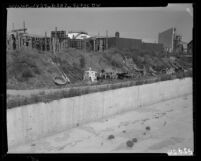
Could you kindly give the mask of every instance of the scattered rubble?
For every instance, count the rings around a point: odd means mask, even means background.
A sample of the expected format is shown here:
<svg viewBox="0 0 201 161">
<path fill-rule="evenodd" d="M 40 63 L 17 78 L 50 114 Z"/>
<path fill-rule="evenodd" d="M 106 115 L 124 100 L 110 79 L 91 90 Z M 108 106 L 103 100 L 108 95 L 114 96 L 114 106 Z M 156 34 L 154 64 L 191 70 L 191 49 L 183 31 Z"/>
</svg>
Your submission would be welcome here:
<svg viewBox="0 0 201 161">
<path fill-rule="evenodd" d="M 146 128 L 147 131 L 150 131 L 151 128 L 148 126 Z"/>
<path fill-rule="evenodd" d="M 138 141 L 137 138 L 133 138 L 132 140 L 133 142 L 137 142 Z"/>
<path fill-rule="evenodd" d="M 109 135 L 108 138 L 108 140 L 116 138 L 113 136 L 115 135 Z"/>
<path fill-rule="evenodd" d="M 128 145 L 126 146 L 130 148 L 133 147 L 134 144 L 133 141 L 129 140 L 125 143 Z"/>
</svg>

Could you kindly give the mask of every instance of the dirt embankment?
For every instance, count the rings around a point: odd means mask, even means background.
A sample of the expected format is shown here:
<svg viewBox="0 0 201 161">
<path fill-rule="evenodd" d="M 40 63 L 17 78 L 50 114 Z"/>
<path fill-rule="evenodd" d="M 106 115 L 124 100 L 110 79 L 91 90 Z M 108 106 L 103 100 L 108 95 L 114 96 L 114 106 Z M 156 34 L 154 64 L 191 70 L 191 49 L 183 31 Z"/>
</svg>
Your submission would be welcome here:
<svg viewBox="0 0 201 161">
<path fill-rule="evenodd" d="M 103 69 L 107 72 L 125 72 L 133 70 L 133 65 L 141 70 L 144 66 L 147 70 L 150 66 L 157 72 L 163 69 L 169 68 L 171 67 L 170 58 L 165 56 L 163 53 L 155 53 L 151 51 L 126 50 L 110 49 L 103 52 L 88 52 L 70 48 L 54 55 L 48 52 L 40 52 L 36 50 L 18 50 L 20 51 L 7 52 L 7 89 L 21 90 L 30 89 L 40 89 L 61 88 L 54 84 L 53 78 L 56 76 L 60 76 L 62 71 L 67 75 L 71 82 L 70 87 L 76 85 L 83 85 L 83 75 L 84 71 L 90 67 L 94 70 L 99 72 Z M 183 68 L 188 68 L 192 67 L 192 60 L 185 58 L 181 57 L 176 59 L 178 65 L 179 63 Z"/>
</svg>

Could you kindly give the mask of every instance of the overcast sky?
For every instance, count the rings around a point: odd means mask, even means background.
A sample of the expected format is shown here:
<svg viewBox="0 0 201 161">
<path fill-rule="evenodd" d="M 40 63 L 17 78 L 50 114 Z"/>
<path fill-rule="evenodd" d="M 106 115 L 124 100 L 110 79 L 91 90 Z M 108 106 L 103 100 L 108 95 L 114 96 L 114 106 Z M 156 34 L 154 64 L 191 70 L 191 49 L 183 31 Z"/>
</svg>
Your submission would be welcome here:
<svg viewBox="0 0 201 161">
<path fill-rule="evenodd" d="M 193 17 L 193 11 L 192 4 L 171 4 L 167 7 L 151 8 L 138 8 L 133 7 L 125 8 L 126 7 L 118 8 L 8 8 L 7 27 L 8 31 L 12 29 L 13 22 L 15 29 L 23 27 L 22 26 L 24 20 L 29 33 L 33 34 L 44 35 L 45 31 L 49 36 L 52 29 L 53 31 L 57 25 L 58 30 L 66 30 L 67 32 L 70 30 L 83 30 L 87 32 L 91 35 L 95 35 L 99 34 L 105 36 L 107 30 L 109 36 L 113 36 L 116 31 L 120 32 L 120 37 L 131 38 L 138 38 L 148 42 L 158 42 L 158 33 L 163 31 L 171 27 L 177 27 L 177 32 L 183 36 L 183 41 L 188 42 L 192 39 Z"/>
</svg>

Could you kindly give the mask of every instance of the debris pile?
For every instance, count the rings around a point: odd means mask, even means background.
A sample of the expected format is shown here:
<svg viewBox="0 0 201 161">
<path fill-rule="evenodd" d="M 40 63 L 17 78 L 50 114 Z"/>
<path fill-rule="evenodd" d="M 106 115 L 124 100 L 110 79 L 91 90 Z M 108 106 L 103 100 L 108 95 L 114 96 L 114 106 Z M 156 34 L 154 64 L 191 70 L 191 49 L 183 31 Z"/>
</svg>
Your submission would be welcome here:
<svg viewBox="0 0 201 161">
<path fill-rule="evenodd" d="M 127 147 L 131 148 L 131 146 L 132 148 L 134 144 L 133 141 L 129 140 L 126 142 Z"/>
<path fill-rule="evenodd" d="M 138 141 L 137 138 L 133 138 L 132 140 L 133 142 L 137 142 Z"/>
<path fill-rule="evenodd" d="M 150 131 L 151 128 L 148 126 L 146 128 L 147 131 Z"/>
<path fill-rule="evenodd" d="M 109 135 L 108 138 L 108 140 L 114 139 L 115 138 L 114 135 Z"/>
</svg>

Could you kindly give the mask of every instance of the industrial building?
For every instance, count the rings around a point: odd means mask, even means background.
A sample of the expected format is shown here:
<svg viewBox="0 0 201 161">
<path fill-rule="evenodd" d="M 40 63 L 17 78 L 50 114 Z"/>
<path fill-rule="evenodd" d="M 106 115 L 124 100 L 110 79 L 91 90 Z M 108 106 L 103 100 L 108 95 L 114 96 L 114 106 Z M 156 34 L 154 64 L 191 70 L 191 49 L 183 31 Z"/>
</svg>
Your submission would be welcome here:
<svg viewBox="0 0 201 161">
<path fill-rule="evenodd" d="M 182 36 L 180 35 L 176 32 L 176 28 L 172 27 L 172 28 L 166 30 L 160 33 L 159 32 L 158 39 L 158 43 L 163 44 L 164 48 L 165 51 L 168 52 L 173 52 L 178 53 L 182 52 L 182 54 L 185 50 L 185 45 L 186 43 L 182 41 Z"/>
<path fill-rule="evenodd" d="M 45 32 L 45 36 L 29 34 L 26 32 L 27 30 L 24 23 L 24 25 L 22 29 L 14 29 L 7 33 L 7 49 L 10 50 L 14 50 L 24 48 L 32 49 L 34 48 L 40 50 L 51 50 L 51 39 L 49 36 L 48 38 Z"/>
<path fill-rule="evenodd" d="M 87 44 L 88 40 L 86 39 L 90 38 L 90 37 L 87 32 L 83 31 L 69 31 L 67 34 L 67 35 L 69 39 L 68 38 L 69 47 L 83 50 L 86 50 L 87 46 Z"/>
<path fill-rule="evenodd" d="M 169 52 L 172 52 L 173 50 L 173 46 L 174 48 L 173 44 L 175 29 L 176 28 L 171 28 L 169 29 L 168 29 L 160 33 L 159 34 L 158 39 L 158 43 L 164 44 L 163 45 L 165 50 Z"/>
<path fill-rule="evenodd" d="M 142 42 L 141 47 L 141 49 L 147 50 L 155 52 L 159 52 L 159 53 L 163 52 L 164 49 L 163 44 L 159 43 L 152 43 Z"/>
<path fill-rule="evenodd" d="M 146 43 L 141 41 L 143 40 L 139 39 L 123 38 L 120 37 L 120 33 L 118 32 L 116 32 L 114 37 L 102 36 L 98 36 L 89 38 L 90 40 L 89 39 L 91 49 L 95 51 L 103 51 L 110 48 L 117 48 L 121 50 L 122 49 L 142 49 L 155 51 L 162 52 L 163 50 L 163 46 L 162 44 L 154 43 Z"/>
<path fill-rule="evenodd" d="M 142 40 L 140 39 L 123 38 L 120 37 L 120 33 L 118 32 L 116 32 L 114 37 L 102 36 L 93 37 L 95 38 L 95 51 L 104 50 L 110 48 L 127 49 L 140 49 L 142 44 Z"/>
<path fill-rule="evenodd" d="M 36 35 L 25 33 L 10 33 L 9 35 L 8 33 L 7 45 L 7 49 L 11 49 L 13 50 L 23 48 L 27 48 L 31 49 L 35 48 L 36 49 L 45 51 L 46 50 L 50 50 L 51 46 L 51 44 L 50 46 L 51 41 L 50 37 L 40 36 L 41 35 Z"/>
<path fill-rule="evenodd" d="M 70 48 L 74 48 L 82 50 L 93 51 L 102 51 L 106 50 L 110 48 L 127 49 L 145 49 L 160 52 L 164 51 L 163 50 L 163 45 L 165 44 L 153 43 L 146 43 L 139 39 L 124 38 L 120 37 L 120 33 L 118 32 L 117 31 L 113 37 L 104 36 L 90 36 L 87 32 L 83 31 L 69 31 L 67 34 L 66 31 L 61 31 L 57 30 L 57 26 L 54 31 L 51 31 L 50 36 L 51 37 L 48 37 L 46 32 L 44 36 L 42 36 L 29 34 L 27 33 L 27 29 L 24 23 L 24 25 L 22 29 L 12 30 L 13 31 L 7 33 L 7 49 L 10 50 L 14 50 L 18 49 L 23 48 L 35 49 L 43 51 L 49 51 L 55 53 L 57 53 L 64 49 Z"/>
<path fill-rule="evenodd" d="M 55 53 L 59 52 L 64 49 L 69 47 L 68 40 L 69 39 L 67 35 L 66 36 L 66 31 L 57 31 L 57 27 L 56 26 L 55 31 L 51 31 L 51 47 L 52 45 L 51 52 L 52 50 L 54 54 Z"/>
</svg>

